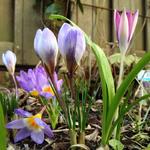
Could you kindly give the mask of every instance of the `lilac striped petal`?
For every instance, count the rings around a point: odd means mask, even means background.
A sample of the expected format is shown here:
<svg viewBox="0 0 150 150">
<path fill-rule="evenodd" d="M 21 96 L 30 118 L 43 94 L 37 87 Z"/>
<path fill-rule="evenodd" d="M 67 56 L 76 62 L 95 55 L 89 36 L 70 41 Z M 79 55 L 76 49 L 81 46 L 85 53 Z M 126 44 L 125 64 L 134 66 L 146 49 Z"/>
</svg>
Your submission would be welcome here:
<svg viewBox="0 0 150 150">
<path fill-rule="evenodd" d="M 68 23 L 64 23 L 60 29 L 58 35 L 58 43 L 60 52 L 63 57 L 65 57 L 66 53 L 65 46 L 65 41 L 64 43 L 65 37 L 69 29 L 73 27 L 69 24 Z"/>
<path fill-rule="evenodd" d="M 30 137 L 31 132 L 32 131 L 30 131 L 26 128 L 24 128 L 19 131 L 18 132 L 15 137 L 14 142 L 17 142 L 28 137 L 29 135 Z"/>
<path fill-rule="evenodd" d="M 130 41 L 132 37 L 137 23 L 138 19 L 138 10 L 137 10 L 132 17 L 132 22 L 130 34 L 129 41 Z"/>
<path fill-rule="evenodd" d="M 33 87 L 36 87 L 36 77 L 34 71 L 31 69 L 29 69 L 28 72 L 28 77 L 30 77 L 31 82 L 33 85 Z"/>
<path fill-rule="evenodd" d="M 39 118 L 36 118 L 34 119 L 36 123 L 40 126 L 44 128 L 47 124 Z"/>
<path fill-rule="evenodd" d="M 47 92 L 41 92 L 40 95 L 44 97 L 48 100 L 49 100 L 49 99 L 54 97 L 51 93 Z"/>
<path fill-rule="evenodd" d="M 45 134 L 49 137 L 50 137 L 50 138 L 54 136 L 50 127 L 50 126 L 45 123 L 45 122 L 38 118 L 35 118 L 36 123 L 40 126 L 41 126 L 45 128 L 43 129 Z"/>
<path fill-rule="evenodd" d="M 2 60 L 4 64 L 7 68 L 7 70 L 10 72 L 8 73 L 14 74 L 16 62 L 16 57 L 15 53 L 11 52 L 13 51 L 7 50 L 6 52 L 2 54 Z"/>
<path fill-rule="evenodd" d="M 129 36 L 131 32 L 132 28 L 133 21 L 132 12 L 128 11 L 126 13 L 128 19 L 129 33 Z M 129 42 L 130 40 L 130 36 L 129 37 L 128 40 Z"/>
<path fill-rule="evenodd" d="M 23 119 L 19 119 L 21 120 L 15 120 L 11 122 L 6 125 L 6 128 L 13 129 L 20 129 L 25 127 L 25 123 L 24 123 Z"/>
<path fill-rule="evenodd" d="M 36 68 L 35 72 L 36 78 L 36 83 L 37 81 L 36 85 L 37 83 L 36 89 L 38 89 L 38 91 L 42 91 L 42 88 L 45 86 L 49 86 L 48 79 L 47 75 L 43 67 L 40 67 Z"/>
<path fill-rule="evenodd" d="M 114 17 L 115 29 L 117 33 L 117 40 L 119 40 L 118 30 L 119 28 L 120 18 L 120 14 L 115 8 L 114 13 Z"/>
<path fill-rule="evenodd" d="M 121 51 L 121 52 L 125 52 L 127 50 L 129 42 L 128 44 L 129 33 L 128 20 L 125 9 L 121 15 L 120 21 L 118 35 L 119 35 L 118 39 L 119 37 L 119 47 Z"/>
<path fill-rule="evenodd" d="M 77 64 L 80 65 L 80 61 L 85 51 L 86 45 L 84 34 L 79 28 L 76 28 L 77 32 L 76 49 L 75 47 L 75 59 Z"/>
<path fill-rule="evenodd" d="M 51 129 L 48 125 L 45 125 L 44 132 L 49 138 L 52 138 L 54 135 Z"/>
<path fill-rule="evenodd" d="M 28 117 L 32 116 L 32 114 L 28 112 L 23 110 L 24 109 L 15 109 L 15 113 L 20 116 L 23 117 Z"/>
<path fill-rule="evenodd" d="M 41 41 L 42 47 L 42 49 L 40 51 L 40 55 L 44 63 L 49 66 L 49 64 L 51 68 L 54 72 L 54 68 L 56 64 L 56 62 L 58 51 L 58 47 L 56 38 L 53 32 L 47 28 L 46 27 L 43 31 L 42 38 L 42 43 Z"/>
<path fill-rule="evenodd" d="M 57 80 L 57 86 L 59 93 L 61 91 L 62 83 L 63 85 L 63 80 L 61 78 L 58 82 Z"/>
<path fill-rule="evenodd" d="M 54 72 L 54 79 L 57 84 L 57 88 L 59 92 L 61 91 L 61 87 L 63 83 L 63 80 L 62 79 L 58 80 L 58 77 L 56 72 Z"/>
<path fill-rule="evenodd" d="M 39 58 L 39 52 L 40 50 L 38 45 L 39 45 L 41 38 L 42 34 L 42 30 L 40 29 L 38 29 L 35 36 L 34 41 L 34 47 L 35 51 Z"/>
<path fill-rule="evenodd" d="M 31 137 L 34 142 L 38 144 L 42 144 L 44 140 L 44 132 L 43 131 L 37 132 L 33 132 L 35 131 L 31 132 Z"/>
</svg>

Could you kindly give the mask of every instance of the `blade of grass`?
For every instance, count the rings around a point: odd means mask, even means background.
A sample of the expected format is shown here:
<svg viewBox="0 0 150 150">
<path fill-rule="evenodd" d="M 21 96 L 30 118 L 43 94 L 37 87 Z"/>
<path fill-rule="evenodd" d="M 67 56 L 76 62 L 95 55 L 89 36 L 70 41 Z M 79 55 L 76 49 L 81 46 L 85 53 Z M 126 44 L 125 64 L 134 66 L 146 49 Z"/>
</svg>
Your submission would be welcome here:
<svg viewBox="0 0 150 150">
<path fill-rule="evenodd" d="M 0 150 L 6 150 L 6 133 L 5 124 L 3 111 L 2 106 L 0 101 Z"/>
</svg>

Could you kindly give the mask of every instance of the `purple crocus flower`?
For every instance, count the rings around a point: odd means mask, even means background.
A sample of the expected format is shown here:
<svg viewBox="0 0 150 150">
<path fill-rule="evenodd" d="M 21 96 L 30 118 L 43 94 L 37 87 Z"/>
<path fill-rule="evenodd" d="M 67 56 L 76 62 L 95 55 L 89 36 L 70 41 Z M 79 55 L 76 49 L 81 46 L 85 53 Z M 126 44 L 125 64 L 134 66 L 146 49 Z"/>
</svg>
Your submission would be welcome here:
<svg viewBox="0 0 150 150">
<path fill-rule="evenodd" d="M 137 10 L 133 13 L 129 11 L 124 10 L 121 14 L 118 10 L 115 10 L 114 13 L 114 20 L 115 28 L 117 36 L 117 39 L 119 43 L 119 47 L 121 51 L 125 53 L 127 51 L 129 44 L 131 40 L 137 23 L 138 17 L 138 10 Z"/>
<path fill-rule="evenodd" d="M 85 41 L 84 33 L 77 27 L 72 26 L 67 23 L 64 23 L 61 28 L 58 35 L 58 44 L 61 55 L 64 57 L 69 73 L 72 74 L 75 70 L 78 64 L 79 66 L 80 62 L 80 61 L 85 51 L 86 46 Z"/>
<path fill-rule="evenodd" d="M 28 92 L 33 96 L 39 96 L 39 95 L 43 96 L 48 99 L 53 98 L 55 96 L 53 90 L 50 85 L 50 83 L 49 83 L 47 74 L 42 66 L 39 66 L 34 69 L 29 69 L 28 72 L 20 71 L 20 76 L 16 76 L 16 78 L 21 88 L 22 88 L 26 91 Z M 56 73 L 54 73 L 55 81 L 57 84 L 58 91 L 60 92 L 61 88 L 63 82 L 62 79 L 60 80 L 59 81 Z"/>
<path fill-rule="evenodd" d="M 43 31 L 40 29 L 37 30 L 34 40 L 34 48 L 36 53 L 39 57 L 44 63 L 48 69 L 49 73 L 52 75 L 54 74 L 56 63 L 58 51 L 58 47 L 56 38 L 53 32 L 47 28 L 44 28 Z"/>
<path fill-rule="evenodd" d="M 16 142 L 20 141 L 30 136 L 32 140 L 38 144 L 42 144 L 44 140 L 44 134 L 45 134 L 50 138 L 54 137 L 53 136 L 52 130 L 50 129 L 49 125 L 48 125 L 41 119 L 42 115 L 42 114 L 44 110 L 43 110 L 39 113 L 35 115 L 33 115 L 30 113 L 21 109 L 17 109 L 16 108 L 15 113 L 22 117 L 26 117 L 18 120 L 15 120 L 11 122 L 6 125 L 6 128 L 11 129 L 20 129 L 17 133 L 14 140 Z"/>
</svg>

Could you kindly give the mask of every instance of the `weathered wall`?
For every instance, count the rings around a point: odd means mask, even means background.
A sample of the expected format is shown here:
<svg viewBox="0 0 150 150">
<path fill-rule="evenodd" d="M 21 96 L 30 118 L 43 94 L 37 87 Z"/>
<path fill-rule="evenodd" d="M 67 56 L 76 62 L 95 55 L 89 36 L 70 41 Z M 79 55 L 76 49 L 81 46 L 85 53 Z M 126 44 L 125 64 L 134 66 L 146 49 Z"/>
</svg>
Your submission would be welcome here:
<svg viewBox="0 0 150 150">
<path fill-rule="evenodd" d="M 112 0 L 81 0 L 84 9 L 84 13 L 82 14 L 78 7 L 75 4 L 73 0 L 72 1 L 72 11 L 73 15 L 72 16 L 72 20 L 76 22 L 82 29 L 90 35 L 92 39 L 102 47 L 104 48 L 106 52 L 111 53 L 112 47 L 112 42 L 116 42 L 116 37 L 114 29 L 113 16 L 113 10 L 116 9 L 122 10 L 125 8 L 134 11 L 137 9 L 139 10 L 139 16 L 138 23 L 136 29 L 130 48 L 130 52 L 134 52 L 138 54 L 140 54 L 147 50 L 150 50 L 150 0 L 142 1 L 144 0 Z M 144 23 L 145 21 L 145 25 L 144 27 Z"/>
<path fill-rule="evenodd" d="M 84 9 L 84 13 L 82 14 L 78 7 L 75 5 L 74 0 L 71 1 L 71 6 L 72 20 L 76 22 L 89 36 L 105 50 L 105 52 L 109 54 L 116 50 L 112 48 L 113 42 L 117 41 L 116 40 L 116 36 L 114 31 L 113 18 L 113 12 L 114 8 L 122 10 L 124 8 L 133 10 L 138 9 L 140 14 L 136 30 L 131 46 L 131 52 L 142 53 L 146 50 L 150 50 L 150 0 L 90 0 L 81 0 Z M 8 49 L 12 49 L 17 54 L 18 64 L 36 64 L 38 61 L 33 49 L 33 41 L 36 30 L 40 27 L 43 27 L 40 16 L 39 9 L 37 12 L 35 5 L 37 0 L 13 0 L 15 1 L 7 0 L 0 0 L 0 57 L 3 52 Z M 143 17 L 147 16 L 147 21 L 144 28 L 142 27 L 146 19 Z M 1 65 L 1 58 L 0 63 Z"/>
</svg>

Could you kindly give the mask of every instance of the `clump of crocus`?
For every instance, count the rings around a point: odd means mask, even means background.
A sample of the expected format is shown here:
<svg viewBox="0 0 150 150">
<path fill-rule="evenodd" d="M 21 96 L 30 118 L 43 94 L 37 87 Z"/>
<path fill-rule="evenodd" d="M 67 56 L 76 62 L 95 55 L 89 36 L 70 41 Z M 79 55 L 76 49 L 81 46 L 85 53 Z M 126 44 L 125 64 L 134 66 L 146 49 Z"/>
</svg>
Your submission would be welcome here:
<svg viewBox="0 0 150 150">
<path fill-rule="evenodd" d="M 45 108 L 41 111 L 41 112 L 35 115 L 33 115 L 30 113 L 21 109 L 17 109 L 16 108 L 15 113 L 22 117 L 26 117 L 18 120 L 15 120 L 11 122 L 6 125 L 6 128 L 11 129 L 21 129 L 17 133 L 14 140 L 16 142 L 20 141 L 30 136 L 33 141 L 38 144 L 42 144 L 44 140 L 44 134 L 45 134 L 50 138 L 54 137 L 53 136 L 52 130 L 51 130 L 50 126 L 45 123 L 41 118 L 42 118 L 42 114 Z"/>
<path fill-rule="evenodd" d="M 117 38 L 119 45 L 120 51 L 125 53 L 127 51 L 129 44 L 131 40 L 137 23 L 138 17 L 138 10 L 133 13 L 129 11 L 126 11 L 125 8 L 121 14 L 118 10 L 115 10 L 114 13 L 114 21 L 117 37 Z"/>
<path fill-rule="evenodd" d="M 20 76 L 17 76 L 16 78 L 21 88 L 22 88 L 26 91 L 28 92 L 33 96 L 39 96 L 39 95 L 43 96 L 48 99 L 55 97 L 54 92 L 51 86 L 50 85 L 47 74 L 42 66 L 39 66 L 34 69 L 29 69 L 27 73 L 23 71 L 20 71 Z M 63 81 L 62 80 L 58 80 L 57 74 L 55 73 L 54 72 L 54 77 L 57 87 L 58 91 L 60 92 Z"/>
<path fill-rule="evenodd" d="M 43 32 L 41 29 L 39 29 L 37 30 L 34 40 L 34 48 L 36 53 L 45 65 L 48 70 L 48 71 L 50 75 L 50 76 L 54 76 L 53 75 L 55 71 L 56 62 L 57 62 L 58 47 L 56 38 L 53 32 L 47 28 L 44 28 Z"/>
<path fill-rule="evenodd" d="M 58 35 L 58 44 L 61 55 L 64 57 L 67 67 L 68 70 L 71 75 L 73 74 L 77 67 L 80 63 L 80 61 L 85 51 L 86 46 L 85 41 L 84 33 L 77 27 L 72 26 L 67 23 L 64 23 L 61 28 Z"/>
<path fill-rule="evenodd" d="M 3 63 L 6 67 L 8 71 L 11 75 L 14 75 L 16 62 L 16 57 L 15 53 L 11 52 L 13 51 L 7 50 L 6 52 L 2 54 L 2 59 Z"/>
</svg>

